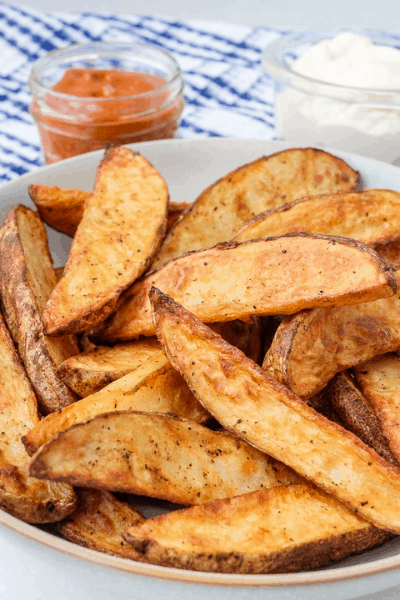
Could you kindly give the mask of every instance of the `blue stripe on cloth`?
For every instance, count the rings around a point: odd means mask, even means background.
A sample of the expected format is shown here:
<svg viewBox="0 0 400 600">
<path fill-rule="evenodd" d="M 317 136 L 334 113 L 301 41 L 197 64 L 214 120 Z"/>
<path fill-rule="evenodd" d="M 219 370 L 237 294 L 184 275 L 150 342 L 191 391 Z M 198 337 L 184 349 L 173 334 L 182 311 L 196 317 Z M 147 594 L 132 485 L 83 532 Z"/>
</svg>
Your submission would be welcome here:
<svg viewBox="0 0 400 600">
<path fill-rule="evenodd" d="M 272 139 L 274 135 L 274 104 L 272 83 L 260 65 L 261 51 L 266 44 L 280 36 L 283 31 L 228 24 L 161 18 L 144 15 L 121 15 L 89 12 L 44 14 L 28 7 L 21 7 L 0 2 L 0 181 L 9 180 L 44 164 L 37 129 L 29 113 L 30 95 L 27 82 L 34 61 L 53 49 L 87 41 L 129 41 L 150 44 L 171 52 L 181 65 L 185 81 L 185 96 L 186 104 L 178 134 L 183 138 L 226 136 L 261 139 Z"/>
</svg>

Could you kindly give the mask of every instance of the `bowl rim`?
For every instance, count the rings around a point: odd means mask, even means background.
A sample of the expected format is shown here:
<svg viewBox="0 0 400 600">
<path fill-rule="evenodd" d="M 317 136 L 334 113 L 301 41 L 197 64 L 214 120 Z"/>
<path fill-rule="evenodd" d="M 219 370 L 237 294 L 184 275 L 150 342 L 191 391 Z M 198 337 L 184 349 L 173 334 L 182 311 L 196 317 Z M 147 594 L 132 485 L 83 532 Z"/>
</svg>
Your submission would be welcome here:
<svg viewBox="0 0 400 600">
<path fill-rule="evenodd" d="M 361 101 L 354 97 L 360 97 L 363 102 L 393 106 L 400 103 L 400 89 L 382 88 L 365 88 L 335 84 L 300 74 L 294 71 L 280 58 L 279 54 L 289 49 L 289 44 L 297 39 L 301 42 L 320 42 L 333 38 L 341 33 L 349 32 L 366 37 L 373 41 L 384 40 L 398 41 L 400 54 L 400 34 L 385 31 L 356 28 L 343 28 L 319 31 L 311 30 L 292 31 L 284 33 L 265 46 L 262 52 L 261 61 L 266 71 L 279 81 L 287 82 L 290 77 L 290 85 L 299 89 L 310 92 L 310 88 L 314 94 L 333 97 L 346 101 L 345 93 L 352 94 L 350 101 Z M 389 94 L 399 97 L 395 104 L 391 98 L 386 100 L 382 97 Z M 377 98 L 371 98 L 372 94 Z"/>
</svg>

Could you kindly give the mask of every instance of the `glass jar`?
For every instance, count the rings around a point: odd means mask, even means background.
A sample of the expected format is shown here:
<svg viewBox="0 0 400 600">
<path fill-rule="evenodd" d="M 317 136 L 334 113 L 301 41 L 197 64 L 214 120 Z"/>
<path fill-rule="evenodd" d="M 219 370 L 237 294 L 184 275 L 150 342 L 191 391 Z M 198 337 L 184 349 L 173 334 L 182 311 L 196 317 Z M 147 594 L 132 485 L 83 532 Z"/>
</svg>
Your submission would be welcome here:
<svg viewBox="0 0 400 600">
<path fill-rule="evenodd" d="M 174 138 L 184 105 L 183 92 L 184 83 L 179 65 L 169 53 L 154 47 L 131 43 L 96 42 L 71 46 L 51 52 L 36 62 L 30 75 L 29 86 L 33 96 L 30 111 L 38 126 L 46 162 L 51 163 L 76 155 L 103 148 L 110 144 L 118 145 L 150 140 Z"/>
<path fill-rule="evenodd" d="M 264 68 L 273 79 L 275 87 L 277 137 L 295 144 L 328 147 L 361 154 L 384 161 L 400 165 L 400 89 L 370 89 L 332 84 L 295 73 L 291 68 L 295 60 L 316 44 L 335 37 L 339 32 L 311 32 L 303 31 L 281 36 L 264 49 L 262 60 Z M 360 29 L 352 32 L 369 38 L 373 43 L 397 48 L 399 44 L 398 36 L 376 32 L 367 32 Z"/>
</svg>

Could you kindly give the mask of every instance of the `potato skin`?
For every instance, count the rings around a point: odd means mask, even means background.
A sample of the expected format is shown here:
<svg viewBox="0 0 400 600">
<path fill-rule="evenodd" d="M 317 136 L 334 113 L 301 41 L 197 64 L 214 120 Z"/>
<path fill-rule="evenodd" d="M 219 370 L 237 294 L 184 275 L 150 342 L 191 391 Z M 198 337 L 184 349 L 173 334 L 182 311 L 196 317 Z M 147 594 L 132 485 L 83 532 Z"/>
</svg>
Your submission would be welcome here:
<svg viewBox="0 0 400 600">
<path fill-rule="evenodd" d="M 362 520 L 332 497 L 310 485 L 302 484 L 292 484 L 267 490 L 257 491 L 232 498 L 220 500 L 154 517 L 132 527 L 124 534 L 124 538 L 149 562 L 164 566 L 210 572 L 251 574 L 260 573 L 290 573 L 320 567 L 381 544 L 393 537 Z"/>
<path fill-rule="evenodd" d="M 42 413 L 47 414 L 60 409 L 74 402 L 78 397 L 64 383 L 57 374 L 57 365 L 80 351 L 75 336 L 65 336 L 56 340 L 51 339 L 44 334 L 41 316 L 44 305 L 56 285 L 57 281 L 48 245 L 45 229 L 37 213 L 22 205 L 17 205 L 8 214 L 0 231 L 0 284 L 3 312 L 5 320 L 24 364 L 38 399 Z"/>
<path fill-rule="evenodd" d="M 69 515 L 76 508 L 76 497 L 72 488 L 68 485 L 43 481 L 29 477 L 26 473 L 26 468 L 29 458 L 21 441 L 21 436 L 30 428 L 39 422 L 36 399 L 22 364 L 1 316 L 0 317 L 0 425 L 2 433 L 0 437 L 0 507 L 12 515 L 28 523 L 43 523 L 59 521 Z"/>
</svg>

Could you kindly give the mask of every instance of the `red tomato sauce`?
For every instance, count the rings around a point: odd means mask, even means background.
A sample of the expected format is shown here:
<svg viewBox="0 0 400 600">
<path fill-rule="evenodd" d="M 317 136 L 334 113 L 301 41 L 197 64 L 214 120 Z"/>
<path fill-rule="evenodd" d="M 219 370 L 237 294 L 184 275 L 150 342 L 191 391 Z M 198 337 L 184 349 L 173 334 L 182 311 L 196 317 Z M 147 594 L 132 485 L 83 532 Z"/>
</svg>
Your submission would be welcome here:
<svg viewBox="0 0 400 600">
<path fill-rule="evenodd" d="M 151 74 L 118 70 L 68 69 L 58 83 L 50 89 L 66 96 L 62 96 L 48 92 L 43 106 L 34 100 L 30 111 L 37 122 L 47 163 L 51 163 L 75 155 L 102 148 L 111 143 L 118 144 L 170 138 L 174 136 L 184 104 L 182 93 L 174 100 L 170 101 L 171 91 L 163 78 Z"/>
</svg>

